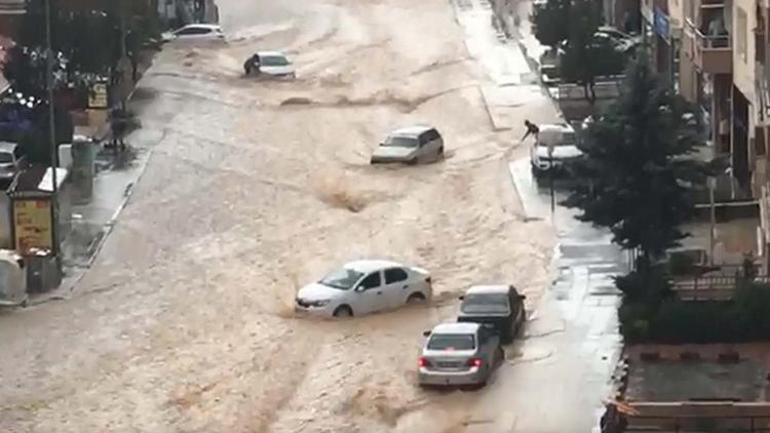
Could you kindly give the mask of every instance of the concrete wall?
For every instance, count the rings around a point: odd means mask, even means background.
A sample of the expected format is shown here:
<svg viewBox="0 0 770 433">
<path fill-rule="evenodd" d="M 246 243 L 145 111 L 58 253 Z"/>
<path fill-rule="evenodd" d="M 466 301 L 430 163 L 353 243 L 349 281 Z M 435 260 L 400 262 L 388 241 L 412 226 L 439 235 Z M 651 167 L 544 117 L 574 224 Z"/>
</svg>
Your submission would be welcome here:
<svg viewBox="0 0 770 433">
<path fill-rule="evenodd" d="M 756 5 L 755 0 L 733 0 L 732 24 L 733 34 L 733 80 L 735 85 L 750 102 L 756 101 L 755 96 L 755 59 L 756 55 L 755 38 L 754 30 L 757 26 L 756 13 Z M 741 10 L 746 18 L 745 26 L 740 23 Z M 745 43 L 745 55 L 740 48 Z"/>
</svg>

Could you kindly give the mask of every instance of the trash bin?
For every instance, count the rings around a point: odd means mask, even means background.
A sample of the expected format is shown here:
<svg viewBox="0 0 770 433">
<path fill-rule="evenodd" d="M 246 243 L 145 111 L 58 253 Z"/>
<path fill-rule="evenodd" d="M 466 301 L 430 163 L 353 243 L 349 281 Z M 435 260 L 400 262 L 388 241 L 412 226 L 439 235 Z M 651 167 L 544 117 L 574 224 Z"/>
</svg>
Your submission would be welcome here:
<svg viewBox="0 0 770 433">
<path fill-rule="evenodd" d="M 71 180 L 73 185 L 72 199 L 74 204 L 85 204 L 91 201 L 93 194 L 93 181 L 95 174 L 95 165 L 96 145 L 90 138 L 80 137 L 76 137 L 73 141 L 71 150 L 72 160 Z"/>
</svg>

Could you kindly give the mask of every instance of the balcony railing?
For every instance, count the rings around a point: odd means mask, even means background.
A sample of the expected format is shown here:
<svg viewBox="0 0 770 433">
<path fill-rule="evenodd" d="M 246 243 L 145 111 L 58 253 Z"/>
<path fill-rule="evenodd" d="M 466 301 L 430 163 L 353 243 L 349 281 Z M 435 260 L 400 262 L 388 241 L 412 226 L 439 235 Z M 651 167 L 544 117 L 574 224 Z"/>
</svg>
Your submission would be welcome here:
<svg viewBox="0 0 770 433">
<path fill-rule="evenodd" d="M 729 34 L 720 35 L 714 36 L 706 35 L 697 29 L 694 29 L 694 33 L 695 33 L 698 44 L 701 48 L 708 49 L 731 49 L 731 38 Z"/>
<path fill-rule="evenodd" d="M 0 0 L 0 14 L 22 14 L 26 12 L 26 0 Z"/>
<path fill-rule="evenodd" d="M 698 68 L 705 72 L 715 74 L 724 74 L 732 72 L 732 39 L 730 34 L 715 35 L 715 36 L 705 34 L 688 22 L 689 29 L 687 33 L 693 38 L 693 48 L 694 62 Z"/>
</svg>

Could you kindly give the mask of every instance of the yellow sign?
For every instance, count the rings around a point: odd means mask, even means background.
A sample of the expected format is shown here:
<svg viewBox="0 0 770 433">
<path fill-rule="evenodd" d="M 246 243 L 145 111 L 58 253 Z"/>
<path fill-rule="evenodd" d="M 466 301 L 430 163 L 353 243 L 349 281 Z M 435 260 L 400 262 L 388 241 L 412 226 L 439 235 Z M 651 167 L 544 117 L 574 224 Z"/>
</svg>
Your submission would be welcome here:
<svg viewBox="0 0 770 433">
<path fill-rule="evenodd" d="M 92 86 L 89 96 L 88 104 L 89 108 L 108 108 L 108 102 L 107 85 L 104 83 L 97 83 Z"/>
<path fill-rule="evenodd" d="M 15 241 L 16 249 L 20 254 L 27 254 L 32 248 L 51 250 L 53 246 L 52 237 L 52 225 L 51 204 L 50 200 L 32 199 L 25 199 L 23 200 L 15 200 L 13 208 Z"/>
</svg>

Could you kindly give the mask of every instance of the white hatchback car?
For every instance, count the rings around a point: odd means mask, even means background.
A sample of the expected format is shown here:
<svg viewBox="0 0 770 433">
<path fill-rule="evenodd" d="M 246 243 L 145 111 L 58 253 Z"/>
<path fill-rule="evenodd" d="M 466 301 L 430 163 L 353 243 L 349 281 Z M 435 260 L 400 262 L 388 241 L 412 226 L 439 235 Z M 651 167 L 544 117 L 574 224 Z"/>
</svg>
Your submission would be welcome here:
<svg viewBox="0 0 770 433">
<path fill-rule="evenodd" d="M 384 163 L 400 163 L 415 164 L 419 162 L 438 161 L 444 156 L 444 144 L 442 136 L 435 128 L 429 126 L 417 125 L 393 130 L 385 140 L 375 150 L 371 158 L 371 164 Z"/>
<path fill-rule="evenodd" d="M 566 172 L 571 163 L 582 155 L 582 151 L 578 148 L 577 137 L 572 127 L 567 124 L 549 124 L 541 126 L 534 145 L 530 149 L 530 160 L 533 173 L 537 178 L 550 171 L 558 173 Z"/>
<path fill-rule="evenodd" d="M 258 72 L 260 76 L 266 76 L 280 78 L 296 78 L 296 72 L 294 66 L 284 53 L 276 51 L 259 52 L 247 59 L 244 64 L 244 68 L 246 75 L 251 75 L 253 71 L 257 71 L 257 57 L 259 60 Z"/>
<path fill-rule="evenodd" d="M 211 24 L 189 24 L 171 32 L 164 33 L 161 38 L 167 42 L 175 40 L 220 40 L 224 39 L 224 33 L 219 25 Z"/>
<path fill-rule="evenodd" d="M 395 262 L 384 260 L 361 260 L 348 263 L 341 268 L 330 273 L 319 281 L 308 285 L 300 289 L 296 297 L 295 312 L 306 313 L 322 316 L 342 317 L 366 314 L 396 308 L 414 302 L 425 302 L 432 298 L 432 284 L 429 272 L 421 268 L 408 266 Z"/>
</svg>

